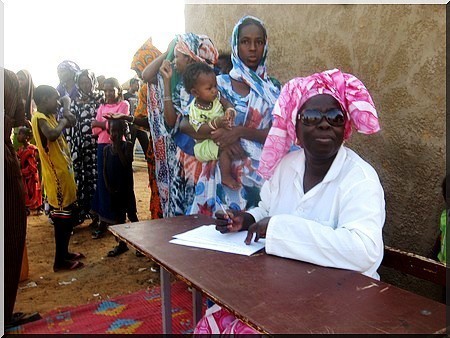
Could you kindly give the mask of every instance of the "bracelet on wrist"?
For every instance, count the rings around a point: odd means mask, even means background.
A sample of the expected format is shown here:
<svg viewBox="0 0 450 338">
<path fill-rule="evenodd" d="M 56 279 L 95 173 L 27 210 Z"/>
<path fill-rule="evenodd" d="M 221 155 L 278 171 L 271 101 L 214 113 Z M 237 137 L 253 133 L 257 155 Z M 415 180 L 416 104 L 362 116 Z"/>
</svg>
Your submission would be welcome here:
<svg viewBox="0 0 450 338">
<path fill-rule="evenodd" d="M 212 125 L 211 121 L 210 121 L 207 123 L 208 125 L 213 131 L 217 129 L 217 128 Z"/>
<path fill-rule="evenodd" d="M 218 130 L 218 126 L 217 123 L 216 118 L 215 117 L 212 121 L 212 123 L 216 130 L 217 128 Z"/>
<path fill-rule="evenodd" d="M 172 101 L 172 97 L 170 96 L 167 96 L 163 97 L 163 99 L 164 103 L 166 101 Z"/>
</svg>

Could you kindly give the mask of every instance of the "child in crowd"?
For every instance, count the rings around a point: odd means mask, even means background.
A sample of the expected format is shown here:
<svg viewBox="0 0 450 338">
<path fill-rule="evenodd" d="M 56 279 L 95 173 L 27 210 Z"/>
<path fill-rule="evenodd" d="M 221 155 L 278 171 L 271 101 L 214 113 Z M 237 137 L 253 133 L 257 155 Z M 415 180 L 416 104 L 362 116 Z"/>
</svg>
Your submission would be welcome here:
<svg viewBox="0 0 450 338">
<path fill-rule="evenodd" d="M 20 163 L 22 178 L 24 184 L 25 202 L 27 210 L 27 215 L 29 215 L 31 210 L 36 210 L 36 215 L 42 214 L 41 205 L 42 207 L 42 197 L 41 188 L 38 170 L 39 155 L 37 147 L 29 143 L 32 136 L 32 133 L 30 129 L 26 127 L 19 127 L 18 131 L 17 140 L 22 146 L 18 149 L 17 153 Z"/>
<path fill-rule="evenodd" d="M 93 120 L 91 125 L 93 134 L 98 136 L 97 153 L 97 183 L 92 204 L 92 212 L 99 216 L 99 223 L 97 228 L 92 232 L 92 238 L 97 239 L 103 237 L 108 225 L 116 223 L 114 212 L 111 205 L 110 195 L 106 187 L 104 177 L 104 149 L 111 141 L 108 131 L 108 122 L 105 116 L 111 113 L 116 113 L 129 115 L 129 103 L 123 99 L 122 88 L 117 79 L 113 78 L 109 78 L 104 81 L 105 103 L 100 105 L 95 120 Z"/>
<path fill-rule="evenodd" d="M 111 208 L 114 214 L 114 224 L 121 224 L 126 222 L 126 216 L 132 222 L 138 222 L 137 214 L 136 201 L 134 191 L 134 185 L 132 165 L 133 159 L 133 146 L 131 142 L 124 140 L 127 133 L 127 123 L 123 120 L 109 120 L 108 129 L 112 143 L 107 145 L 104 149 L 104 157 L 103 155 L 104 164 L 103 168 L 104 174 L 104 182 L 110 197 L 111 204 Z M 108 257 L 114 257 L 128 250 L 126 243 L 119 240 L 119 244 L 112 250 L 108 252 Z"/>
<path fill-rule="evenodd" d="M 217 87 L 216 76 L 213 69 L 204 63 L 198 62 L 189 65 L 186 69 L 183 78 L 186 91 L 195 97 L 189 106 L 189 121 L 193 128 L 198 132 L 211 132 L 219 128 L 231 128 L 233 124 L 235 113 L 234 109 L 230 107 L 224 112 L 221 100 L 224 106 L 231 106 L 225 99 L 219 99 L 219 93 Z M 221 171 L 222 183 L 232 189 L 236 189 L 240 187 L 239 183 L 231 174 L 231 165 L 233 160 L 232 156 L 231 147 L 224 147 L 219 149 L 219 145 L 210 139 L 198 140 L 194 148 L 195 157 L 200 161 L 205 162 L 219 159 L 219 166 Z"/>
<path fill-rule="evenodd" d="M 55 258 L 53 268 L 55 272 L 61 270 L 71 270 L 81 268 L 84 264 L 77 261 L 85 256 L 80 253 L 69 253 L 68 248 L 72 230 L 77 218 L 76 187 L 69 148 L 62 134 L 63 130 L 75 123 L 75 118 L 70 112 L 70 99 L 66 96 L 59 99 L 59 94 L 55 88 L 45 85 L 41 85 L 33 92 L 38 111 L 32 117 L 32 128 L 41 163 L 43 182 L 50 208 L 50 217 L 54 225 L 55 237 Z M 58 107 L 63 104 L 63 115 L 57 122 L 56 118 Z"/>
</svg>

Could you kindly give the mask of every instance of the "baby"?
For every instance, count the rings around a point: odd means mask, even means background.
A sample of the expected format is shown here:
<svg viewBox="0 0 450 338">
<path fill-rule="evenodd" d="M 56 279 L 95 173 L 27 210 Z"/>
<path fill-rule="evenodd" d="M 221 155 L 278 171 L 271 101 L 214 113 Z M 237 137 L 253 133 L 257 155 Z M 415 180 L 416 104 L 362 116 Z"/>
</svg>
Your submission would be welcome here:
<svg viewBox="0 0 450 338">
<path fill-rule="evenodd" d="M 195 97 L 189 107 L 189 121 L 196 132 L 209 133 L 220 128 L 231 129 L 236 113 L 234 108 L 227 108 L 225 112 L 219 98 L 219 93 L 217 87 L 216 76 L 213 69 L 204 63 L 199 62 L 188 65 L 184 74 L 184 83 L 186 91 Z M 223 184 L 232 189 L 238 189 L 241 185 L 231 174 L 231 165 L 233 160 L 239 159 L 234 157 L 229 146 L 219 148 L 219 147 L 212 139 L 205 139 L 203 140 L 198 140 L 194 148 L 194 155 L 200 162 L 205 162 L 218 159 Z"/>
</svg>

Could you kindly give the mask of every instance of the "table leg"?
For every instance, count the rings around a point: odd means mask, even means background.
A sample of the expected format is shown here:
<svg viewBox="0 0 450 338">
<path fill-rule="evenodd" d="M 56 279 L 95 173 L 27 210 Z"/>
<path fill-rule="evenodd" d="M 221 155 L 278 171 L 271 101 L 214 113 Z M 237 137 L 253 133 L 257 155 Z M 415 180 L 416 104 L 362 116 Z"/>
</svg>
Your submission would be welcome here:
<svg viewBox="0 0 450 338">
<path fill-rule="evenodd" d="M 202 316 L 202 293 L 197 290 L 194 288 L 192 288 L 193 306 L 193 314 L 194 326 L 198 323 Z"/>
<path fill-rule="evenodd" d="M 162 312 L 162 316 L 163 334 L 172 334 L 172 327 L 171 294 L 170 273 L 165 269 L 161 265 L 160 270 L 161 296 Z"/>
</svg>

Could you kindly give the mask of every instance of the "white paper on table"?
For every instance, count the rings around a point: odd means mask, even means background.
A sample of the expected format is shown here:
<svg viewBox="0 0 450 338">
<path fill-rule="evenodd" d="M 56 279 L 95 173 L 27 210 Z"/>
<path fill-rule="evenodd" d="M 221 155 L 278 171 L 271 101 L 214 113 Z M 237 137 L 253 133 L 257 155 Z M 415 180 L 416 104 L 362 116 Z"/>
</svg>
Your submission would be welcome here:
<svg viewBox="0 0 450 338">
<path fill-rule="evenodd" d="M 265 240 L 261 239 L 257 242 L 252 241 L 251 245 L 246 245 L 244 241 L 247 235 L 247 231 L 223 234 L 216 230 L 214 225 L 204 225 L 192 230 L 173 236 L 175 239 L 171 240 L 170 243 L 202 248 L 225 252 L 249 256 L 265 247 Z"/>
</svg>

